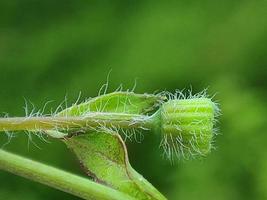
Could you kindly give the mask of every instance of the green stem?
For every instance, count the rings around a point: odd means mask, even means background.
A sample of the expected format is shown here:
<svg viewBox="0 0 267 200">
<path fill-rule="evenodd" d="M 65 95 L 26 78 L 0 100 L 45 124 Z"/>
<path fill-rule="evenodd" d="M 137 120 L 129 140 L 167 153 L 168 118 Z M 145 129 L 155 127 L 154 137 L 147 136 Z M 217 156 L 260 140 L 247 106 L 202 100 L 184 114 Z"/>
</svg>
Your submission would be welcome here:
<svg viewBox="0 0 267 200">
<path fill-rule="evenodd" d="M 141 115 L 132 114 L 116 113 L 106 113 L 94 112 L 96 113 L 91 113 L 85 116 L 79 116 L 75 117 L 71 116 L 60 116 L 38 117 L 20 117 L 4 118 L 0 118 L 0 131 L 21 131 L 25 130 L 29 131 L 44 130 L 58 130 L 63 129 L 67 130 L 71 129 L 90 128 L 95 128 L 100 126 L 104 126 L 108 128 L 111 127 L 116 127 L 128 129 L 136 128 L 153 129 L 153 124 L 151 118 L 147 116 Z"/>
<path fill-rule="evenodd" d="M 135 199 L 125 194 L 113 189 L 108 187 L 78 176 L 55 168 L 44 164 L 39 163 L 5 151 L 0 150 L 0 169 L 19 175 L 32 180 L 49 186 L 88 200 L 94 200 L 98 199 L 105 200 L 133 200 Z"/>
</svg>

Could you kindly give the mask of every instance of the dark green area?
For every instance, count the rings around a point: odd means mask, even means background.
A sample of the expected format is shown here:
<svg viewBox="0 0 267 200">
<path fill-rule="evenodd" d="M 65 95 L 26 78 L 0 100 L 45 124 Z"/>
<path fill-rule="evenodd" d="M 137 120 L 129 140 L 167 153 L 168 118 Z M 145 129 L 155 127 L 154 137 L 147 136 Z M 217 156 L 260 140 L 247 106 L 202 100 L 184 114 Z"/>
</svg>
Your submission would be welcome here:
<svg viewBox="0 0 267 200">
<path fill-rule="evenodd" d="M 125 89 L 132 88 L 137 77 L 137 86 L 135 91 L 139 93 L 190 88 L 197 92 L 209 87 L 209 94 L 217 94 L 215 98 L 220 103 L 223 114 L 220 119 L 220 134 L 216 141 L 217 149 L 202 161 L 197 160 L 180 163 L 174 166 L 161 158 L 161 153 L 158 148 L 159 138 L 147 135 L 142 143 L 128 142 L 129 156 L 133 167 L 143 175 L 170 199 L 205 200 L 213 199 L 220 200 L 267 199 L 267 160 L 266 135 L 267 123 L 266 112 L 267 92 L 267 16 L 266 12 L 267 4 L 266 0 L 252 1 L 214 1 L 210 0 L 200 1 L 90 1 L 56 1 L 12 0 L 0 2 L 0 111 L 8 112 L 10 116 L 23 116 L 24 97 L 33 102 L 36 108 L 41 108 L 50 100 L 55 100 L 47 105 L 46 113 L 55 108 L 67 96 L 69 106 L 76 100 L 81 90 L 81 99 L 96 96 L 101 86 L 105 83 L 108 72 L 112 69 L 109 84 L 109 92 L 113 91 L 122 83 Z M 4 149 L 80 174 L 79 164 L 63 143 L 52 139 L 47 143 L 35 137 L 28 144 L 28 135 L 18 133 Z M 0 199 L 44 200 L 49 199 L 78 199 L 67 194 L 4 172 L 0 172 Z M 3 133 L 0 137 L 0 147 L 8 140 Z"/>
</svg>

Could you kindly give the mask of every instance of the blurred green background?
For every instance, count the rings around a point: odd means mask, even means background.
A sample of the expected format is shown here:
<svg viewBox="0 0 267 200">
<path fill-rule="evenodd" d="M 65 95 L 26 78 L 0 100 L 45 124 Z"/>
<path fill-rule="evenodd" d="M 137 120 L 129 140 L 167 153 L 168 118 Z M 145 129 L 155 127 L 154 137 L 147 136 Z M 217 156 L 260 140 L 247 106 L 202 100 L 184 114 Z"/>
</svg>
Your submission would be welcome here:
<svg viewBox="0 0 267 200">
<path fill-rule="evenodd" d="M 209 94 L 217 94 L 215 98 L 221 105 L 222 113 L 219 126 L 221 135 L 217 136 L 216 145 L 217 149 L 202 161 L 197 160 L 182 162 L 173 166 L 162 158 L 158 147 L 159 141 L 147 135 L 141 144 L 133 142 L 128 144 L 130 160 L 134 168 L 142 174 L 171 200 L 185 199 L 190 200 L 226 200 L 267 199 L 267 105 L 267 1 L 232 0 L 218 1 L 209 0 L 199 1 L 151 1 L 147 0 L 137 1 L 57 1 L 12 0 L 0 2 L 0 112 L 8 112 L 10 116 L 24 116 L 24 98 L 31 101 L 39 109 L 47 102 L 53 100 L 45 109 L 48 113 L 67 97 L 69 104 L 75 101 L 81 90 L 83 99 L 96 96 L 101 86 L 105 83 L 108 72 L 112 69 L 109 85 L 109 91 L 113 91 L 122 83 L 125 89 L 132 88 L 137 77 L 136 92 L 141 93 L 188 88 L 192 85 L 193 91 L 198 92 L 209 86 Z M 49 138 L 49 144 L 35 137 L 32 142 L 28 142 L 28 136 L 18 133 L 4 149 L 76 173 L 81 174 L 78 164 L 74 157 L 61 142 Z M 4 172 L 0 172 L 0 200 L 14 200 L 79 199 L 70 195 Z M 0 134 L 0 147 L 7 142 L 7 136 Z"/>
</svg>

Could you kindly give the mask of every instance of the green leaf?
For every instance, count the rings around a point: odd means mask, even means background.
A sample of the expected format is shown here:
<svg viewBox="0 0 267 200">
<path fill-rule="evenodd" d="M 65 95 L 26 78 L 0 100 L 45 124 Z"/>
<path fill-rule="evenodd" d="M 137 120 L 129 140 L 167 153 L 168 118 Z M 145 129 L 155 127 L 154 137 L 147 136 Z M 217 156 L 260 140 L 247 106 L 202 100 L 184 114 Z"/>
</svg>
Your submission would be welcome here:
<svg viewBox="0 0 267 200">
<path fill-rule="evenodd" d="M 128 158 L 126 147 L 124 143 L 119 134 L 110 130 L 103 130 L 103 132 L 92 132 L 71 137 L 72 138 L 66 138 L 65 142 L 69 148 L 73 150 L 87 174 L 92 177 L 95 181 L 111 187 L 134 197 L 141 200 L 151 199 L 152 200 L 161 200 L 165 199 L 151 184 L 133 169 L 130 165 Z"/>
<path fill-rule="evenodd" d="M 83 103 L 76 105 L 76 104 L 64 110 L 57 114 L 57 116 L 79 116 L 87 114 L 89 112 L 110 112 L 130 114 L 146 114 L 154 110 L 165 98 L 164 96 L 147 94 L 136 94 L 132 92 L 114 92 L 112 93 L 93 98 Z"/>
<path fill-rule="evenodd" d="M 69 135 L 68 137 L 65 137 L 64 141 L 71 150 L 75 153 L 84 169 L 88 175 L 98 182 L 142 200 L 162 200 L 167 199 L 159 192 L 145 179 L 132 168 L 129 162 L 125 144 L 118 133 L 109 129 L 102 128 L 97 131 L 88 130 L 80 132 L 78 131 Z M 142 95 L 129 92 L 115 92 L 110 94 L 99 96 L 79 105 L 75 105 L 59 113 L 58 116 L 82 116 L 89 112 L 104 112 L 115 113 L 138 114 L 145 114 L 154 110 L 164 98 L 164 97 L 157 95 Z"/>
</svg>

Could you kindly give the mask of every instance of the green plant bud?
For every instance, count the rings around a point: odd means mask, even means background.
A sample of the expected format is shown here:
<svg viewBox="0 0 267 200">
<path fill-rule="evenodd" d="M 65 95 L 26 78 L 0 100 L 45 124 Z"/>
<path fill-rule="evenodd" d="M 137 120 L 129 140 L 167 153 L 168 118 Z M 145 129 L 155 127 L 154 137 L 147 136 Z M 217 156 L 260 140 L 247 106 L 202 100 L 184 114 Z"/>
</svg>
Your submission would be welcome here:
<svg viewBox="0 0 267 200">
<path fill-rule="evenodd" d="M 169 100 L 168 102 L 164 103 L 155 116 L 156 118 L 157 126 L 160 131 L 162 135 L 161 147 L 163 148 L 164 154 L 168 159 L 172 160 L 176 157 L 181 158 L 189 158 L 197 156 L 204 156 L 209 153 L 212 148 L 212 143 L 214 136 L 215 131 L 214 130 L 215 117 L 217 116 L 218 110 L 217 105 L 208 98 L 192 98 L 190 99 L 179 99 Z"/>
</svg>

